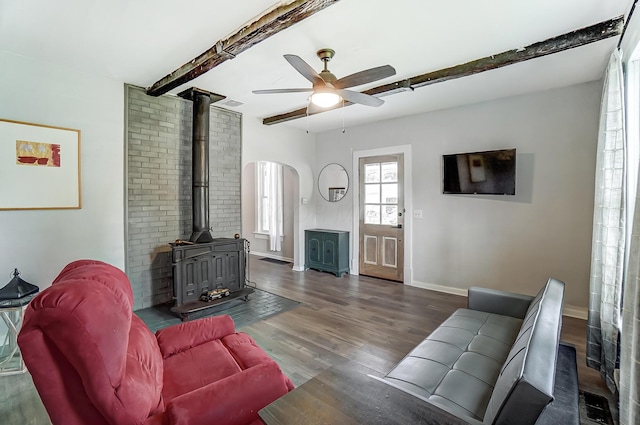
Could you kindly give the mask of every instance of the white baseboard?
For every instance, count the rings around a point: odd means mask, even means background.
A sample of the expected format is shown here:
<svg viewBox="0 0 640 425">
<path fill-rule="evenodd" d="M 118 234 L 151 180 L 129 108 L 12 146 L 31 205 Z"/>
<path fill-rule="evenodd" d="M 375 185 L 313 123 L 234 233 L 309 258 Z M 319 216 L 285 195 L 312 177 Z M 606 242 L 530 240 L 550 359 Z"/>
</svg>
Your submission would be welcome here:
<svg viewBox="0 0 640 425">
<path fill-rule="evenodd" d="M 278 255 L 271 253 L 264 253 L 255 251 L 251 251 L 250 254 L 256 256 L 269 258 L 293 263 L 293 259 L 279 255 Z"/>
<path fill-rule="evenodd" d="M 468 293 L 467 289 L 451 287 L 447 286 L 427 283 L 417 281 L 413 281 L 410 286 L 418 287 L 424 289 L 450 294 L 467 297 Z M 570 305 L 566 304 L 563 309 L 563 314 L 564 316 L 587 320 L 587 308 Z"/>
<path fill-rule="evenodd" d="M 416 281 L 411 281 L 410 286 L 418 287 L 424 289 L 450 294 L 462 296 L 467 297 L 467 289 L 451 287 L 447 286 L 428 283 Z"/>
</svg>

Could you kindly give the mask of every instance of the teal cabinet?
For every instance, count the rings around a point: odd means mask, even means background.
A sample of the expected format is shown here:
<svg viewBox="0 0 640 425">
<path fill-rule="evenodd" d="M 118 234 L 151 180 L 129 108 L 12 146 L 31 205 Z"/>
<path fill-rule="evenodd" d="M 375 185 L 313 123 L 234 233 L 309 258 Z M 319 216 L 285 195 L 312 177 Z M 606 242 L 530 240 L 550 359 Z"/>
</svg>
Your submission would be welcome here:
<svg viewBox="0 0 640 425">
<path fill-rule="evenodd" d="M 305 231 L 305 268 L 334 273 L 338 277 L 345 273 L 349 274 L 349 231 L 344 231 L 321 229 L 309 229 Z"/>
</svg>

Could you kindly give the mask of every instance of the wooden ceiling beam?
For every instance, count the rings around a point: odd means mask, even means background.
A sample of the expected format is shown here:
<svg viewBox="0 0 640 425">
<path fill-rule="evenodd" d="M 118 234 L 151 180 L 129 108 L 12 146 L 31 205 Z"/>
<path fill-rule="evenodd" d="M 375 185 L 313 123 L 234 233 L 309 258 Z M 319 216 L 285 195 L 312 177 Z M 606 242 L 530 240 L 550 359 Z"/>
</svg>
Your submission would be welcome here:
<svg viewBox="0 0 640 425">
<path fill-rule="evenodd" d="M 260 42 L 334 4 L 340 0 L 296 0 L 280 6 L 266 13 L 228 37 L 217 42 L 209 49 L 156 82 L 145 91 L 149 96 L 159 96 L 202 75 L 227 60 L 231 59 Z"/>
<path fill-rule="evenodd" d="M 363 93 L 380 97 L 468 76 L 556 53 L 620 35 L 624 24 L 624 18 L 622 16 L 574 31 L 520 48 L 500 53 L 451 67 L 415 76 L 410 78 L 379 86 L 363 91 Z M 271 125 L 308 116 L 306 107 L 289 112 L 262 119 L 264 125 Z M 341 105 L 314 113 L 321 113 L 343 106 Z M 352 104 L 345 102 L 344 107 Z"/>
</svg>

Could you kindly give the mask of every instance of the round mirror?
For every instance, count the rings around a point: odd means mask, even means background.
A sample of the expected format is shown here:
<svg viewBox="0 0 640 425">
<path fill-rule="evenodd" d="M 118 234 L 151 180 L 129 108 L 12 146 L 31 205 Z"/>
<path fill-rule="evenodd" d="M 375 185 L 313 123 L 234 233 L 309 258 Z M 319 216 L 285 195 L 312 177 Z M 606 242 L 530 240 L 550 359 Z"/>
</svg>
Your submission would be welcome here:
<svg viewBox="0 0 640 425">
<path fill-rule="evenodd" d="M 318 178 L 318 188 L 321 195 L 324 199 L 330 202 L 336 202 L 342 199 L 348 191 L 349 181 L 348 175 L 345 169 L 340 164 L 332 163 L 325 166 L 321 171 Z"/>
</svg>

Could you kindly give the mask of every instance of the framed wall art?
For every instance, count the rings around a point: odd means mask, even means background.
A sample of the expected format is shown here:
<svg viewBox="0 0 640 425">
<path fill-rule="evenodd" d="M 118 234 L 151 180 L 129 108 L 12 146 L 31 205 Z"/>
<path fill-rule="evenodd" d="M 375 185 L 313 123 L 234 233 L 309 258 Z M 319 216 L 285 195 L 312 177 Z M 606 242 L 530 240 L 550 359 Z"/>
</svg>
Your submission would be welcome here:
<svg viewBox="0 0 640 425">
<path fill-rule="evenodd" d="M 0 210 L 63 209 L 81 209 L 80 154 L 80 130 L 22 122 L 0 119 L 0 202 Z"/>
</svg>

